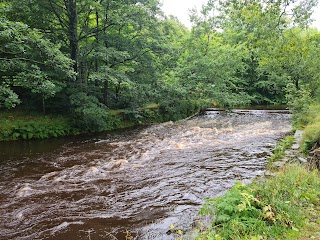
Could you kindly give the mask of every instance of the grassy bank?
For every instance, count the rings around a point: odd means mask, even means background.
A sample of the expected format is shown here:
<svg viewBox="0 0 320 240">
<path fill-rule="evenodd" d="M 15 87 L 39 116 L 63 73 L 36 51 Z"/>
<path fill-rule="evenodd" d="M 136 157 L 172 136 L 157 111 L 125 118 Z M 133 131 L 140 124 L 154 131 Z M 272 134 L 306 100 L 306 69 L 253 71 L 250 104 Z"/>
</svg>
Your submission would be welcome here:
<svg viewBox="0 0 320 240">
<path fill-rule="evenodd" d="M 43 139 L 60 137 L 70 135 L 74 135 L 89 132 L 77 127 L 72 124 L 72 120 L 68 117 L 59 115 L 45 115 L 37 113 L 32 113 L 20 111 L 7 111 L 0 113 L 0 141 L 22 140 L 39 139 Z M 122 118 L 118 112 L 110 111 L 110 122 L 103 130 L 110 130 L 123 128 L 132 126 L 135 124 L 131 121 L 128 121 Z"/>
<path fill-rule="evenodd" d="M 248 185 L 237 184 L 222 197 L 207 200 L 199 213 L 214 215 L 211 227 L 198 235 L 197 239 L 254 239 L 305 239 L 305 237 L 319 239 L 320 235 L 319 229 L 320 223 L 319 211 L 320 201 L 320 179 L 317 171 L 310 172 L 305 168 L 299 165 L 288 165 L 277 173 L 275 177 L 267 179 L 259 179 Z"/>
</svg>

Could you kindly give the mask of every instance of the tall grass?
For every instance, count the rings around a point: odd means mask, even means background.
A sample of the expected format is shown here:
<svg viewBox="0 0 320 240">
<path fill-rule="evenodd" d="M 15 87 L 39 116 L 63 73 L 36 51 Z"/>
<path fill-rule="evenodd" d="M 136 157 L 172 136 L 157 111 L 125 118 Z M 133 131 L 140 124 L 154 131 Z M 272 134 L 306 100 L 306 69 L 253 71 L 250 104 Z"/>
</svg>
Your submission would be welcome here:
<svg viewBox="0 0 320 240">
<path fill-rule="evenodd" d="M 303 123 L 304 129 L 305 130 L 302 138 L 301 150 L 305 153 L 309 153 L 308 152 L 316 143 L 320 143 L 320 103 L 315 103 L 310 106 L 309 107 L 307 112 L 301 116 L 300 115 L 300 119 L 304 118 L 303 122 L 302 122 L 300 122 L 300 126 Z M 299 125 L 299 121 L 298 124 Z"/>
</svg>

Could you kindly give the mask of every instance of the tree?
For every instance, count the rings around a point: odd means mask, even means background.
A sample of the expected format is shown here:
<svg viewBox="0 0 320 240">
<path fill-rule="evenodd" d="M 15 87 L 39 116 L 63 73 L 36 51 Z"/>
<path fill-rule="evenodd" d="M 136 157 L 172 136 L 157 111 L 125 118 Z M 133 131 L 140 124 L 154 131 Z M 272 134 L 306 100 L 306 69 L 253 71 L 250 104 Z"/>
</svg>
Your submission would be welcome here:
<svg viewBox="0 0 320 240">
<path fill-rule="evenodd" d="M 280 74 L 281 70 L 276 71 L 272 71 L 272 67 L 266 68 L 266 59 L 272 60 L 279 65 L 281 61 L 281 57 L 276 52 L 283 46 L 288 30 L 294 26 L 305 27 L 310 21 L 310 14 L 317 1 L 281 1 L 270 1 L 252 0 L 246 1 L 234 0 L 222 1 L 210 0 L 203 8 L 200 16 L 194 15 L 192 18 L 194 22 L 194 31 L 198 31 L 206 32 L 206 42 L 202 42 L 202 46 L 205 47 L 210 43 L 210 33 L 217 31 L 221 33 L 220 35 L 223 40 L 225 46 L 229 45 L 236 49 L 239 45 L 247 52 L 247 56 L 242 59 L 243 63 L 246 67 L 246 71 L 238 71 L 234 76 L 235 81 L 232 83 L 239 89 L 243 89 L 251 98 L 252 102 L 257 103 L 285 103 L 285 88 L 288 82 L 288 78 L 284 75 Z M 291 74 L 291 78 L 299 78 L 304 71 L 299 73 Z M 301 66 L 296 65 L 294 69 L 298 70 Z M 291 50 L 289 54 L 295 54 Z"/>
<path fill-rule="evenodd" d="M 41 96 L 43 104 L 43 110 L 45 109 L 44 100 L 49 97 L 62 90 L 65 85 L 66 78 L 74 78 L 74 73 L 70 67 L 72 61 L 61 53 L 58 46 L 56 46 L 49 41 L 43 38 L 42 34 L 36 30 L 32 30 L 26 25 L 22 23 L 9 21 L 1 17 L 0 22 L 0 86 L 2 103 L 0 103 L 2 107 L 10 108 L 16 106 L 20 101 L 17 92 L 20 88 L 29 90 L 33 93 Z"/>
</svg>

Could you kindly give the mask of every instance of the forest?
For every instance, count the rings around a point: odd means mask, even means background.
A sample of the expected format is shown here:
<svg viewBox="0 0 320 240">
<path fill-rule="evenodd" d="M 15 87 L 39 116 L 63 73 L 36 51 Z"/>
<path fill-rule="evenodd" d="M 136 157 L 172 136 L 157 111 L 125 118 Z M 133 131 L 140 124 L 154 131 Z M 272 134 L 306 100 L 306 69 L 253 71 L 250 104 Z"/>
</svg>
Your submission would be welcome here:
<svg viewBox="0 0 320 240">
<path fill-rule="evenodd" d="M 301 111 L 320 95 L 319 88 L 320 35 L 318 29 L 310 27 L 312 12 L 318 1 L 272 0 L 209 0 L 200 11 L 189 11 L 193 28 L 189 29 L 172 16 L 165 16 L 161 9 L 161 1 L 155 0 L 2 0 L 0 4 L 0 107 L 2 114 L 1 122 L 2 128 L 0 140 L 43 138 L 83 132 L 96 132 L 134 124 L 181 119 L 209 106 L 229 108 L 236 106 L 286 104 Z"/>
</svg>

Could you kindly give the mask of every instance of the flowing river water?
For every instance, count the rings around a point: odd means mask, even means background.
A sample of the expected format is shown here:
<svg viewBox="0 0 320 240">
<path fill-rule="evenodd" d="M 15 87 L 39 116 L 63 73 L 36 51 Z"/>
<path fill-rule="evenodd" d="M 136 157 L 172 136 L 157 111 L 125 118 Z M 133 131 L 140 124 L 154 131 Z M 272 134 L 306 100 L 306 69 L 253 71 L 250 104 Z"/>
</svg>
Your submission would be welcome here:
<svg viewBox="0 0 320 240">
<path fill-rule="evenodd" d="M 205 198 L 218 196 L 233 186 L 236 181 L 250 182 L 254 177 L 262 175 L 269 156 L 278 139 L 290 132 L 290 114 L 280 111 L 235 111 L 231 113 L 216 111 L 208 111 L 204 115 L 173 123 L 166 123 L 122 132 L 42 141 L 0 143 L 0 239 L 56 239 L 60 240 L 99 239 L 126 239 L 130 236 L 134 239 L 175 239 L 168 232 L 171 224 L 184 231 L 189 230 L 198 219 L 198 211 Z"/>
</svg>

